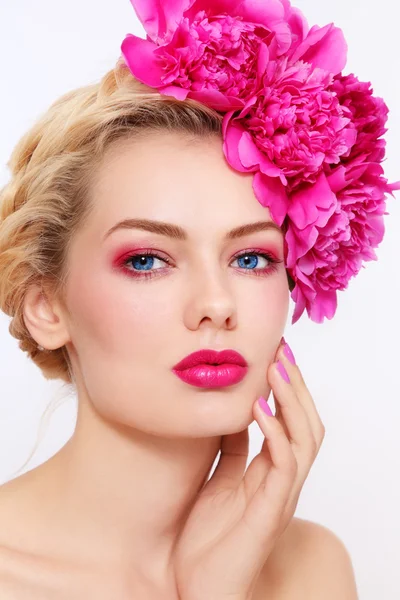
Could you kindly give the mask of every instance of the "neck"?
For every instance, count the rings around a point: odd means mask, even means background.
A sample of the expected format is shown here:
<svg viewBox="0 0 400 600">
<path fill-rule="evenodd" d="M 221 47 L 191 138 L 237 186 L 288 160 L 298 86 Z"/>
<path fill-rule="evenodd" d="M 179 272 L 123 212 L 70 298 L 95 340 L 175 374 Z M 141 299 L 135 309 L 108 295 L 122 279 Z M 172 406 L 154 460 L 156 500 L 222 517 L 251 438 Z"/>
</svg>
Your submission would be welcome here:
<svg viewBox="0 0 400 600">
<path fill-rule="evenodd" d="M 197 495 L 208 479 L 220 446 L 220 436 L 205 438 L 163 438 L 104 420 L 87 400 L 79 403 L 77 424 L 73 435 L 64 447 L 41 467 L 41 491 L 38 510 L 45 511 L 46 535 L 41 539 L 52 556 L 57 556 L 61 550 L 68 560 L 77 560 L 80 564 L 89 563 L 98 568 L 115 566 L 116 570 L 133 573 L 150 581 L 165 581 L 168 575 L 171 553 L 189 510 Z"/>
</svg>

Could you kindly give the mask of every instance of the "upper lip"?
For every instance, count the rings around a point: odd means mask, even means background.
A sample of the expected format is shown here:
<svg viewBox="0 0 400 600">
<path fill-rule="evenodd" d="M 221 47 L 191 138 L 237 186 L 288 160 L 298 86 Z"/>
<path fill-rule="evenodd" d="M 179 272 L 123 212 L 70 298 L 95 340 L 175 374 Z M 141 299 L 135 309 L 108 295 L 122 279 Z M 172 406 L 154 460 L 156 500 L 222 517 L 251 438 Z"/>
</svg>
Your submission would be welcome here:
<svg viewBox="0 0 400 600">
<path fill-rule="evenodd" d="M 247 366 L 247 362 L 241 354 L 231 349 L 224 350 L 219 352 L 211 349 L 202 349 L 202 350 L 194 352 L 187 356 L 181 361 L 175 365 L 174 370 L 182 370 L 190 368 L 199 364 L 225 364 L 227 363 L 239 365 L 244 367 Z"/>
</svg>

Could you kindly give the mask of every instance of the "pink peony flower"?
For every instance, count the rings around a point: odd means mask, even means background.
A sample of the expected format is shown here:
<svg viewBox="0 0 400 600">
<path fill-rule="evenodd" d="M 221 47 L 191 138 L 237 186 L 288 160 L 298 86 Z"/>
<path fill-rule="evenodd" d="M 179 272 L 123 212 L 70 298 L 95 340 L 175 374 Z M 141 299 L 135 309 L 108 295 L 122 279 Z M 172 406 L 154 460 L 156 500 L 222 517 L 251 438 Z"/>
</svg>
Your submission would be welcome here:
<svg viewBox="0 0 400 600">
<path fill-rule="evenodd" d="M 388 108 L 382 99 L 374 97 L 369 83 L 362 83 L 352 75 L 345 77 L 338 75 L 328 89 L 330 93 L 337 95 L 337 101 L 348 111 L 356 138 L 347 151 L 341 155 L 339 165 L 335 166 L 336 161 L 326 162 L 314 185 L 307 185 L 307 178 L 298 182 L 298 190 L 288 194 L 280 182 L 271 187 L 271 178 L 265 175 L 266 170 L 263 164 L 263 174 L 256 174 L 253 186 L 258 197 L 262 198 L 264 205 L 270 205 L 271 215 L 276 217 L 281 225 L 287 218 L 287 231 L 285 241 L 287 254 L 286 265 L 296 285 L 292 293 L 292 298 L 296 305 L 292 320 L 294 324 L 305 310 L 313 321 L 320 323 L 326 318 L 332 319 L 337 309 L 337 291 L 346 289 L 351 278 L 357 275 L 363 266 L 363 261 L 378 260 L 375 251 L 385 235 L 384 218 L 386 208 L 385 195 L 400 188 L 400 182 L 390 185 L 383 176 L 383 170 L 379 163 L 385 158 L 385 141 L 379 138 L 386 132 L 385 125 L 388 115 Z"/>
<path fill-rule="evenodd" d="M 292 65 L 287 57 L 272 61 L 267 59 L 262 85 L 251 100 L 236 116 L 233 110 L 225 115 L 225 154 L 232 167 L 242 171 L 248 170 L 250 151 L 255 165 L 259 161 L 265 164 L 265 156 L 271 165 L 278 167 L 277 171 L 283 184 L 288 186 L 289 193 L 304 183 L 313 183 L 326 165 L 338 164 L 342 156 L 348 156 L 357 138 L 357 132 L 349 108 L 341 105 L 335 92 L 329 88 L 333 80 L 333 75 L 319 67 L 301 60 L 293 64 Z M 250 142 L 242 146 L 234 161 L 229 146 L 238 147 L 237 140 L 239 136 L 247 131 L 251 133 L 253 150 L 249 150 Z"/>
<path fill-rule="evenodd" d="M 386 208 L 385 195 L 400 188 L 400 182 L 390 185 L 384 177 L 381 165 L 371 162 L 363 162 L 363 157 L 359 157 L 350 162 L 335 169 L 329 177 L 322 173 L 316 185 L 304 189 L 291 197 L 286 243 L 288 248 L 287 265 L 296 284 L 291 296 L 296 305 L 292 320 L 294 324 L 306 309 L 309 316 L 313 321 L 320 323 L 325 318 L 332 319 L 336 311 L 337 303 L 337 291 L 346 289 L 351 278 L 357 275 L 363 266 L 363 261 L 378 260 L 375 250 L 383 239 L 385 230 L 384 217 Z M 310 203 L 315 208 L 313 213 L 310 209 Z"/>
<path fill-rule="evenodd" d="M 383 99 L 378 97 L 374 97 L 370 82 L 361 82 L 352 74 L 345 76 L 336 76 L 331 87 L 332 91 L 337 94 L 338 99 L 341 105 L 345 107 L 350 111 L 352 121 L 358 133 L 357 138 L 357 142 L 353 147 L 346 161 L 352 161 L 356 156 L 363 155 L 371 161 L 380 162 L 384 159 L 386 141 L 379 138 L 387 132 L 385 125 L 387 121 L 389 110 Z"/>
<path fill-rule="evenodd" d="M 227 162 L 237 171 L 254 173 L 253 188 L 258 201 L 269 209 L 273 220 L 286 231 L 284 244 L 286 267 L 295 283 L 291 296 L 296 305 L 292 320 L 294 324 L 306 310 L 312 320 L 319 323 L 334 316 L 337 306 L 337 291 L 346 289 L 350 280 L 363 268 L 363 261 L 376 260 L 375 249 L 384 237 L 385 194 L 400 188 L 400 182 L 388 184 L 380 164 L 385 157 L 385 142 L 382 137 L 389 110 L 383 100 L 374 96 L 370 84 L 361 82 L 353 75 L 342 75 L 348 53 L 342 30 L 331 24 L 309 28 L 303 14 L 284 0 L 130 0 L 147 33 L 145 40 L 128 33 L 121 46 L 124 60 L 135 77 L 161 93 L 181 100 L 192 98 L 224 113 L 223 126 L 223 149 Z"/>
<path fill-rule="evenodd" d="M 256 196 L 263 205 L 269 207 L 273 219 L 280 225 L 287 223 L 285 243 L 287 268 L 296 284 L 291 296 L 296 305 L 292 320 L 294 324 L 306 310 L 312 320 L 319 323 L 325 318 L 332 319 L 337 309 L 337 291 L 346 289 L 351 278 L 357 275 L 363 266 L 363 261 L 377 260 L 375 250 L 384 237 L 385 194 L 400 188 L 400 182 L 390 185 L 383 176 L 383 169 L 379 164 L 385 157 L 385 141 L 379 138 L 386 132 L 385 125 L 388 115 L 388 108 L 382 99 L 374 97 L 369 83 L 360 82 L 354 75 L 344 76 L 337 74 L 333 77 L 318 67 L 312 72 L 310 65 L 300 62 L 292 66 L 292 74 L 296 84 L 307 82 L 306 76 L 313 73 L 315 86 L 304 91 L 304 111 L 315 118 L 303 121 L 301 95 L 292 80 L 289 95 L 284 87 L 276 92 L 273 105 L 268 87 L 271 65 L 270 61 L 266 67 L 262 97 L 266 104 L 259 110 L 258 102 L 245 106 L 238 115 L 231 111 L 224 118 L 225 141 L 224 146 L 226 158 L 233 167 L 241 171 L 256 170 L 253 185 Z M 275 145 L 274 131 L 280 131 L 277 137 L 282 146 Z M 288 107 L 290 92 L 294 107 L 291 113 Z M 274 64 L 284 64 L 286 59 L 280 58 Z M 299 119 L 294 118 L 298 109 Z M 293 119 L 290 130 L 290 115 Z"/>
<path fill-rule="evenodd" d="M 188 97 L 201 101 L 218 110 L 227 110 L 241 107 L 252 92 L 259 75 L 260 53 L 267 47 L 271 56 L 278 57 L 296 48 L 304 39 L 309 26 L 300 12 L 292 8 L 287 0 L 270 0 L 262 4 L 249 0 L 165 0 L 161 3 L 154 0 L 130 0 L 147 33 L 146 41 L 128 33 L 122 44 L 121 49 L 126 63 L 137 79 L 167 95 L 171 95 L 182 100 Z"/>
</svg>

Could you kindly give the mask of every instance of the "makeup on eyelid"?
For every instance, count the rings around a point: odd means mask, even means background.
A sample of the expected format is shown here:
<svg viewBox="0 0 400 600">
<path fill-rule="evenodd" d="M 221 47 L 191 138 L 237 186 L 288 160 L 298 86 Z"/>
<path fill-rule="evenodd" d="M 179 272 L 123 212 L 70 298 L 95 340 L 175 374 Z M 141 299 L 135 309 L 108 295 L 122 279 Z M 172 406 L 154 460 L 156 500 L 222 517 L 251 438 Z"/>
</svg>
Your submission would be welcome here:
<svg viewBox="0 0 400 600">
<path fill-rule="evenodd" d="M 160 250 L 150 242 L 145 246 L 142 241 L 139 245 L 128 241 L 127 243 L 119 247 L 118 251 L 111 252 L 112 258 L 112 264 L 116 266 L 125 258 L 130 254 L 140 254 L 140 252 L 149 251 L 160 254 L 168 261 L 168 256 L 164 251 Z M 232 255 L 234 256 L 239 254 L 252 251 L 253 252 L 262 252 L 270 254 L 273 259 L 279 261 L 279 257 L 280 253 L 273 244 L 269 243 L 264 246 L 253 246 L 239 250 Z"/>
<path fill-rule="evenodd" d="M 147 279 L 158 275 L 157 271 L 163 272 L 173 263 L 172 259 L 163 252 L 154 247 L 150 248 L 142 245 L 138 245 L 126 244 L 115 253 L 112 262 L 113 269 L 120 269 L 126 272 L 128 276 L 138 279 Z M 268 267 L 254 269 L 242 267 L 233 267 L 240 271 L 257 276 L 266 276 L 276 271 L 278 264 L 285 262 L 278 258 L 279 254 L 275 249 L 271 248 L 269 243 L 269 248 L 253 248 L 245 248 L 233 254 L 230 260 L 233 261 L 242 259 L 245 255 L 258 255 L 270 262 Z M 149 256 L 164 261 L 166 265 L 165 269 L 159 268 L 148 270 L 136 270 L 128 267 L 129 262 L 140 256 Z"/>
</svg>

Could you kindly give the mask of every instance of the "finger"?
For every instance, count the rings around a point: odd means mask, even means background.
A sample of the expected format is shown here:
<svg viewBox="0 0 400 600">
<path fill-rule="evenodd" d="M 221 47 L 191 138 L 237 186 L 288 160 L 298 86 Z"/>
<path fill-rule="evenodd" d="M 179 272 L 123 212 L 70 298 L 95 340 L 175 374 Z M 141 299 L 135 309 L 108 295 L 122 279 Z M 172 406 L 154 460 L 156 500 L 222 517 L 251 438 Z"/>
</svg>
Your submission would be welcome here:
<svg viewBox="0 0 400 600">
<path fill-rule="evenodd" d="M 246 498 L 250 499 L 254 494 L 262 482 L 266 477 L 272 464 L 272 460 L 270 455 L 267 438 L 263 434 L 263 442 L 259 453 L 253 458 L 248 467 L 243 481 Z"/>
<path fill-rule="evenodd" d="M 314 434 L 311 421 L 306 410 L 300 401 L 293 385 L 285 381 L 276 369 L 276 362 L 268 370 L 270 382 L 274 396 L 276 409 L 275 418 L 279 423 L 291 447 L 297 463 L 297 472 L 291 490 L 288 495 L 284 511 L 288 516 L 296 505 L 305 480 L 316 457 L 318 432 Z M 269 445 L 267 439 L 265 439 L 262 450 L 250 465 L 246 474 L 249 489 L 256 490 L 263 477 L 267 478 L 271 463 L 267 458 Z M 284 344 L 280 344 L 275 355 L 278 360 L 282 356 Z M 285 353 L 283 358 L 293 366 Z"/>
<path fill-rule="evenodd" d="M 249 450 L 249 437 L 248 426 L 243 430 L 236 433 L 222 436 L 219 460 L 213 474 L 207 484 L 207 493 L 213 493 L 218 489 L 224 488 L 227 489 L 236 489 L 242 481 L 246 467 Z"/>
<path fill-rule="evenodd" d="M 289 434 L 285 421 L 283 417 L 281 409 L 279 403 L 275 401 L 275 397 L 274 399 L 275 411 L 275 416 L 277 419 L 281 424 L 288 438 L 290 437 Z M 276 351 L 275 357 L 274 359 L 275 363 L 279 358 L 279 353 L 280 349 L 284 347 L 286 343 L 285 339 L 282 337 L 279 345 Z"/>
<path fill-rule="evenodd" d="M 290 443 L 281 425 L 276 418 L 267 416 L 256 401 L 253 409 L 254 415 L 265 437 L 271 462 L 267 475 L 259 483 L 258 487 L 246 508 L 243 519 L 245 529 L 250 529 L 261 543 L 267 543 L 271 536 L 276 534 L 280 528 L 281 517 L 284 512 L 297 475 L 298 464 Z M 244 481 L 247 478 L 252 462 L 245 474 Z M 255 463 L 261 454 L 253 459 Z"/>
<path fill-rule="evenodd" d="M 325 434 L 325 429 L 312 396 L 306 384 L 292 352 L 290 348 L 287 344 L 279 345 L 277 352 L 277 358 L 281 361 L 285 368 L 299 400 L 306 412 L 318 447 L 320 447 Z"/>
<path fill-rule="evenodd" d="M 300 401 L 298 396 L 290 380 L 288 380 L 288 374 L 285 370 L 281 371 L 278 367 L 278 363 L 273 363 L 268 370 L 268 378 L 271 384 L 276 404 L 279 408 L 281 417 L 284 421 L 285 425 L 285 429 L 288 433 L 289 440 L 298 465 L 298 469 L 294 483 L 288 501 L 286 509 L 286 516 L 292 515 L 297 504 L 303 486 L 318 453 L 320 444 L 313 431 L 310 419 L 306 410 Z"/>
<path fill-rule="evenodd" d="M 287 373 L 281 374 L 277 363 L 273 363 L 268 369 L 268 379 L 271 384 L 276 405 L 279 406 L 288 433 L 288 437 L 293 447 L 293 451 L 297 459 L 301 475 L 306 469 L 308 473 L 309 463 L 314 460 L 316 448 L 316 444 L 310 422 L 305 410 L 299 400 L 291 382 L 284 379 Z"/>
<path fill-rule="evenodd" d="M 275 409 L 275 416 L 282 426 L 283 427 L 288 438 L 289 440 L 290 435 L 285 422 L 284 418 L 282 414 L 281 408 L 278 402 L 274 399 Z"/>
</svg>

